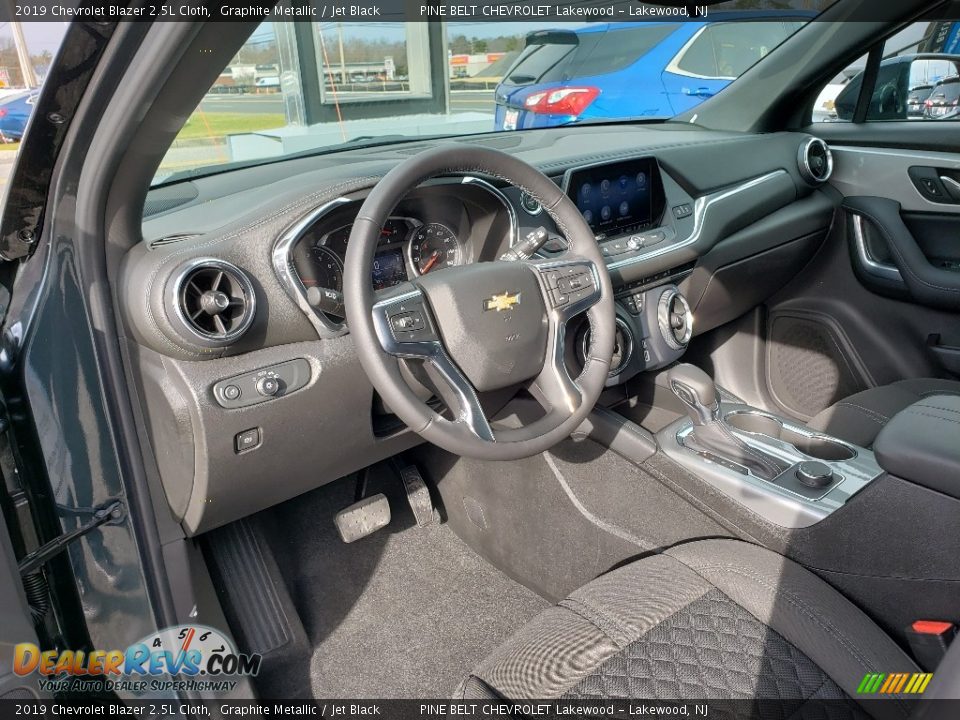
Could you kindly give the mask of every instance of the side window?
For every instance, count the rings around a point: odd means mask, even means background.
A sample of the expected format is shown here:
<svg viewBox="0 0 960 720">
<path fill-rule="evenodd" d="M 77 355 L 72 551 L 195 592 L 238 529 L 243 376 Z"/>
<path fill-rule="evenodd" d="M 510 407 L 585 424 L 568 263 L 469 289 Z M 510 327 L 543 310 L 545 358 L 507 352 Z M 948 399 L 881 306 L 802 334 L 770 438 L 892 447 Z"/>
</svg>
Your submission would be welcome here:
<svg viewBox="0 0 960 720">
<path fill-rule="evenodd" d="M 864 117 L 866 121 L 927 121 L 960 120 L 960 48 L 957 41 L 960 36 L 960 22 L 926 22 L 912 24 L 886 41 L 876 79 L 869 93 Z M 813 121 L 851 122 L 856 116 L 868 61 L 865 55 L 850 66 L 822 91 L 813 108 Z"/>
<path fill-rule="evenodd" d="M 704 28 L 675 62 L 675 68 L 685 75 L 709 79 L 733 79 L 739 76 L 785 40 L 794 30 L 791 22 L 730 22 L 709 25 Z"/>
</svg>

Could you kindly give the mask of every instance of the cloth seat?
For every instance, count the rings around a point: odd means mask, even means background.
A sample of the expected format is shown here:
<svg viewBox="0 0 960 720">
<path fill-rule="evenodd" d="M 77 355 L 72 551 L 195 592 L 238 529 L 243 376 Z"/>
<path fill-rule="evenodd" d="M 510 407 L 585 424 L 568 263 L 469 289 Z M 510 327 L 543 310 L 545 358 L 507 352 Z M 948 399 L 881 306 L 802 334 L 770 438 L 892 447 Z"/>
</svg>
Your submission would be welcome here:
<svg viewBox="0 0 960 720">
<path fill-rule="evenodd" d="M 869 448 L 886 423 L 896 414 L 910 405 L 933 395 L 960 395 L 960 382 L 940 379 L 911 379 L 869 389 L 853 395 L 837 403 L 818 414 L 807 425 L 812 429 L 821 431 L 859 446 Z"/>
<path fill-rule="evenodd" d="M 785 717 L 803 717 L 809 701 L 831 700 L 829 717 L 908 717 L 913 704 L 907 695 L 888 695 L 889 703 L 873 700 L 867 711 L 854 699 L 866 673 L 920 673 L 914 662 L 867 616 L 813 573 L 769 550 L 734 540 L 710 540 L 688 543 L 611 571 L 572 593 L 569 597 L 536 617 L 482 663 L 457 689 L 461 699 L 502 698 L 513 700 L 704 699 L 767 699 L 787 702 Z"/>
</svg>

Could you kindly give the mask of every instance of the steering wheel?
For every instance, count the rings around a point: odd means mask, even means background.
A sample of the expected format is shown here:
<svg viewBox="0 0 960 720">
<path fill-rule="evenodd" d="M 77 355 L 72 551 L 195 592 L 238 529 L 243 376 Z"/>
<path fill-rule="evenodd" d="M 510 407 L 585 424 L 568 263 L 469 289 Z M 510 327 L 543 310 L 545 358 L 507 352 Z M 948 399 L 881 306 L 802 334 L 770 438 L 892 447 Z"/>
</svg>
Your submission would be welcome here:
<svg viewBox="0 0 960 720">
<path fill-rule="evenodd" d="M 346 317 L 362 367 L 387 406 L 417 434 L 451 453 L 485 460 L 513 460 L 541 453 L 571 434 L 589 414 L 603 390 L 614 350 L 615 318 L 612 283 L 594 236 L 579 211 L 554 182 L 524 162 L 503 152 L 464 144 L 449 144 L 417 154 L 389 171 L 366 198 L 353 225 L 345 256 L 344 291 Z M 492 176 L 513 184 L 539 201 L 568 242 L 568 250 L 556 258 L 486 262 L 440 269 L 375 295 L 370 274 L 382 227 L 405 194 L 435 176 L 467 173 Z M 526 388 L 544 409 L 544 415 L 525 427 L 492 429 L 479 400 L 480 393 Z M 428 363 L 460 407 L 450 407 L 453 420 L 436 412 L 412 390 L 402 376 L 400 359 L 417 359 Z M 590 326 L 590 341 L 583 372 L 574 380 L 565 365 L 565 331 L 568 320 L 586 311 Z"/>
</svg>

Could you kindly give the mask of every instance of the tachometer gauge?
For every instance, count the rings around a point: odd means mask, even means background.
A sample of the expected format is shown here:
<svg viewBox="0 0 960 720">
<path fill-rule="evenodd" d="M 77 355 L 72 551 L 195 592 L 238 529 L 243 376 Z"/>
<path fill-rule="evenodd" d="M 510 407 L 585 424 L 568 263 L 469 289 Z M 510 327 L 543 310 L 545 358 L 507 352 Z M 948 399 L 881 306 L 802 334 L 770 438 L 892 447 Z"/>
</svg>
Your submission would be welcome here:
<svg viewBox="0 0 960 720">
<path fill-rule="evenodd" d="M 315 287 L 335 290 L 342 293 L 343 285 L 343 266 L 341 260 L 330 248 L 320 245 L 307 246 L 304 259 L 308 262 L 300 262 L 296 263 L 297 274 L 305 288 Z"/>
<path fill-rule="evenodd" d="M 464 250 L 462 245 L 452 230 L 439 223 L 429 223 L 416 228 L 411 235 L 409 249 L 411 263 L 417 275 L 422 275 L 432 271 L 461 264 L 463 260 Z"/>
</svg>

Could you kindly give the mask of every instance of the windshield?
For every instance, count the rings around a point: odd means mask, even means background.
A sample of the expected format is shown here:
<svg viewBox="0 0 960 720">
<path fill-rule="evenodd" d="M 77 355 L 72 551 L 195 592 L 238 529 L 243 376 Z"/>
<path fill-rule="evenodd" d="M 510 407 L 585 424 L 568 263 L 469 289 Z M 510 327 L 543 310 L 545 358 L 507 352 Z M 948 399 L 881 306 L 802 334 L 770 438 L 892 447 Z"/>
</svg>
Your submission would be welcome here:
<svg viewBox="0 0 960 720">
<path fill-rule="evenodd" d="M 154 185 L 293 155 L 421 138 L 515 131 L 590 123 L 665 121 L 724 91 L 727 86 L 830 4 L 830 0 L 796 0 L 796 8 L 773 11 L 743 10 L 743 1 L 711 5 L 705 18 L 674 17 L 658 22 L 421 22 L 263 22 L 218 77 L 170 147 L 156 175 Z"/>
</svg>

